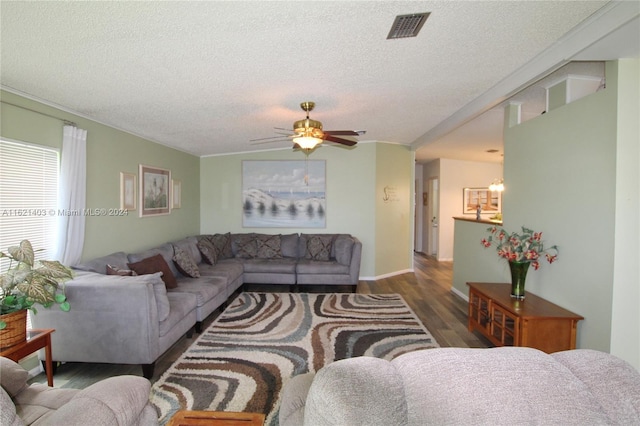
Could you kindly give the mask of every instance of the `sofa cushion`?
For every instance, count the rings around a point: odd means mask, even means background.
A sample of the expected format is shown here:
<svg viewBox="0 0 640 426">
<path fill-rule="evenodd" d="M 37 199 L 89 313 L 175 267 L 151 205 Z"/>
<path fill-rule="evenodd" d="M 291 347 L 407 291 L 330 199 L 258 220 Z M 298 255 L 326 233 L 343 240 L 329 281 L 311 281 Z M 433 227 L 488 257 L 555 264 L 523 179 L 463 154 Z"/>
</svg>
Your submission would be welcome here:
<svg viewBox="0 0 640 426">
<path fill-rule="evenodd" d="M 197 244 L 197 247 L 200 251 L 203 262 L 207 263 L 211 265 L 215 265 L 217 261 L 217 252 L 215 248 L 209 239 L 205 238 L 200 238 Z"/>
<path fill-rule="evenodd" d="M 175 248 L 175 253 L 173 257 L 173 261 L 180 272 L 184 275 L 191 278 L 199 278 L 200 276 L 199 270 L 197 264 L 190 254 L 181 248 L 177 246 Z"/>
<path fill-rule="evenodd" d="M 11 397 L 15 397 L 19 393 L 27 387 L 28 372 L 16 362 L 8 358 L 0 357 L 0 385 Z"/>
<path fill-rule="evenodd" d="M 232 258 L 233 256 L 231 237 L 230 232 L 225 234 L 220 234 L 208 235 L 207 237 L 212 243 L 216 250 L 216 255 L 218 259 L 225 259 Z"/>
<path fill-rule="evenodd" d="M 190 292 L 168 291 L 167 296 L 171 307 L 169 316 L 164 320 L 159 323 L 158 333 L 162 337 L 176 332 L 175 326 L 191 316 L 192 314 L 195 324 L 196 318 L 196 309 L 198 305 L 197 295 Z M 179 336 L 175 336 L 175 338 L 179 338 Z M 184 331 L 179 334 L 182 335 Z M 172 338 L 174 342 L 176 341 Z"/>
<path fill-rule="evenodd" d="M 7 426 L 21 426 L 25 424 L 21 420 L 17 415 L 14 403 L 11 398 L 3 388 L 0 388 L 0 425 Z"/>
<path fill-rule="evenodd" d="M 183 292 L 195 294 L 197 298 L 197 306 L 202 306 L 212 299 L 225 291 L 226 281 L 223 277 L 203 277 L 195 279 L 184 278 L 178 279 L 178 288 L 168 290 L 169 294 L 176 292 Z"/>
<path fill-rule="evenodd" d="M 263 259 L 280 259 L 283 257 L 281 249 L 281 235 L 276 235 L 258 234 L 255 239 L 256 243 L 256 257 Z"/>
<path fill-rule="evenodd" d="M 349 266 L 341 264 L 336 261 L 318 261 L 307 259 L 302 259 L 297 262 L 296 271 L 299 274 L 305 274 L 322 275 L 326 274 L 337 275 L 342 275 L 349 274 Z"/>
<path fill-rule="evenodd" d="M 323 261 L 327 261 L 330 259 L 332 240 L 333 242 L 333 236 L 329 235 L 308 235 L 306 242 L 306 249 L 305 258 L 308 259 Z"/>
<path fill-rule="evenodd" d="M 627 425 L 640 424 L 640 373 L 625 361 L 607 353 L 588 349 L 578 349 L 553 353 L 551 356 L 566 367 L 589 388 L 591 394 L 595 396 L 603 410 L 608 415 L 611 424 Z"/>
<path fill-rule="evenodd" d="M 28 425 L 34 424 L 57 424 L 55 423 L 49 423 L 47 419 L 54 414 L 60 408 L 71 401 L 79 391 L 78 389 L 56 388 L 52 388 L 42 384 L 32 384 L 13 399 L 16 405 L 16 412 L 23 422 Z"/>
<path fill-rule="evenodd" d="M 350 265 L 352 255 L 353 247 L 356 241 L 349 235 L 342 234 L 337 236 L 333 244 L 333 247 L 336 261 L 343 265 Z"/>
<path fill-rule="evenodd" d="M 409 415 L 405 401 L 405 393 L 402 378 L 390 362 L 372 357 L 359 357 L 346 359 L 332 363 L 318 371 L 308 392 L 303 423 L 316 426 L 333 425 L 409 425 Z M 421 423 L 432 418 L 424 417 Z M 465 404 L 465 400 L 455 402 Z M 440 424 L 455 424 L 454 422 Z"/>
<path fill-rule="evenodd" d="M 226 279 L 228 283 L 231 283 L 243 276 L 243 262 L 237 259 L 225 259 L 217 262 L 216 265 L 201 264 L 199 268 L 202 277 L 222 277 Z"/>
<path fill-rule="evenodd" d="M 551 356 L 536 349 L 521 347 L 501 347 L 489 349 L 447 348 L 421 350 L 400 355 L 392 361 L 403 380 L 409 417 L 408 425 L 421 425 L 427 417 L 432 424 L 503 424 L 578 425 L 607 424 L 607 419 L 598 403 L 585 384 Z"/>
<path fill-rule="evenodd" d="M 73 266 L 74 269 L 98 273 L 101 274 L 107 274 L 107 265 L 110 265 L 116 268 L 125 270 L 128 269 L 127 264 L 129 261 L 125 252 L 116 252 L 111 254 L 101 257 Z"/>
<path fill-rule="evenodd" d="M 158 272 L 162 272 L 162 279 L 167 288 L 175 288 L 177 285 L 176 279 L 165 260 L 160 253 L 156 255 L 143 259 L 138 262 L 128 264 L 128 267 L 135 271 L 139 275 L 153 274 Z"/>
<path fill-rule="evenodd" d="M 129 425 L 142 424 L 140 417 L 149 400 L 150 382 L 144 378 L 130 375 L 122 375 L 104 379 L 89 386 L 77 392 L 71 401 L 52 414 L 48 420 L 49 424 L 60 425 Z"/>
<path fill-rule="evenodd" d="M 299 234 L 288 234 L 284 235 L 281 235 L 281 252 L 283 257 L 295 258 L 299 258 L 299 250 L 298 246 L 300 237 L 299 238 Z"/>
<path fill-rule="evenodd" d="M 235 253 L 235 257 L 243 259 L 251 259 L 257 257 L 257 248 L 256 235 L 252 233 L 248 234 L 240 234 L 236 235 L 232 241 L 233 252 Z"/>
<path fill-rule="evenodd" d="M 291 258 L 271 259 L 265 259 L 257 258 L 255 259 L 247 259 L 243 261 L 244 272 L 247 273 L 295 274 L 296 270 L 296 260 Z"/>
</svg>

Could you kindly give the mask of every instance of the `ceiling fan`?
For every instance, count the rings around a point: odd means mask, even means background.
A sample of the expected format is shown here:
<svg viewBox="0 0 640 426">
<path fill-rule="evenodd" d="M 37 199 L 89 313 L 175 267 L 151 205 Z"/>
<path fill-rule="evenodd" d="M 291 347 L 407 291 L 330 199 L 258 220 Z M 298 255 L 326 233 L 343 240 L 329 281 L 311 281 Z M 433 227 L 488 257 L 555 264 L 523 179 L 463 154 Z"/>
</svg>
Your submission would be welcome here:
<svg viewBox="0 0 640 426">
<path fill-rule="evenodd" d="M 283 136 L 292 139 L 294 143 L 294 147 L 309 152 L 324 141 L 331 142 L 348 146 L 353 146 L 357 144 L 356 140 L 343 138 L 338 136 L 359 136 L 364 135 L 367 131 L 339 130 L 323 130 L 322 123 L 309 117 L 309 112 L 315 108 L 315 102 L 307 101 L 300 104 L 301 109 L 306 112 L 306 118 L 293 123 L 293 130 L 275 127 L 275 129 L 280 132 L 284 131 L 288 133 L 280 133 L 280 136 L 256 139 L 251 140 L 251 142 L 264 143 L 276 142 L 283 139 Z"/>
</svg>

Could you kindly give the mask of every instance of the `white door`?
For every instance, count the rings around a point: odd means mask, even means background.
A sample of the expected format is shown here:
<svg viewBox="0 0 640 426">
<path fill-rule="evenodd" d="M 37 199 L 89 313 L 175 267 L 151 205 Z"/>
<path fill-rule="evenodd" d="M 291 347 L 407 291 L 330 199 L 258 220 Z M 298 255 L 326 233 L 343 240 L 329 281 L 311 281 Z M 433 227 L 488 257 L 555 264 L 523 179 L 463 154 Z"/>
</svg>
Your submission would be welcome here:
<svg viewBox="0 0 640 426">
<path fill-rule="evenodd" d="M 437 257 L 438 253 L 438 238 L 439 208 L 439 182 L 438 178 L 429 178 L 427 183 L 428 193 L 427 223 L 425 224 L 428 230 L 427 254 Z"/>
</svg>

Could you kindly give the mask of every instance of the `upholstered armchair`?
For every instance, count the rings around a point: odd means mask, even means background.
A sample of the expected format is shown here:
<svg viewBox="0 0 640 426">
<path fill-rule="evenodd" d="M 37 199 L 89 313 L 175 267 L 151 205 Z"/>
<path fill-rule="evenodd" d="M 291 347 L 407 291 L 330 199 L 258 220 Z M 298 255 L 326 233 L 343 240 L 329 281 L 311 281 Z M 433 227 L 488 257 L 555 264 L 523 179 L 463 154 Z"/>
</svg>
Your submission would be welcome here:
<svg viewBox="0 0 640 426">
<path fill-rule="evenodd" d="M 149 402 L 150 382 L 142 377 L 134 376 L 119 376 L 105 379 L 82 390 L 53 388 L 40 384 L 27 385 L 28 372 L 12 360 L 0 356 L 0 425 L 6 426 L 39 425 L 79 425 L 111 426 L 146 425 L 157 425 L 158 421 L 156 411 Z"/>
</svg>

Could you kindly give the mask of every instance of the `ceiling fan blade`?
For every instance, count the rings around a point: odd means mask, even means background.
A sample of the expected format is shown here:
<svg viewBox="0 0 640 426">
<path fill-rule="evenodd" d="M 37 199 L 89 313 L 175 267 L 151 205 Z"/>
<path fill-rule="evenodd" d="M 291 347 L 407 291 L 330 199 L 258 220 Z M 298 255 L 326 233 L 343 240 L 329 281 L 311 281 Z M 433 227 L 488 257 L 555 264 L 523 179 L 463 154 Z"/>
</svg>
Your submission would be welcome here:
<svg viewBox="0 0 640 426">
<path fill-rule="evenodd" d="M 336 137 L 326 133 L 322 136 L 324 140 L 349 146 L 353 146 L 357 144 L 357 142 L 352 140 L 345 139 Z"/>
<path fill-rule="evenodd" d="M 281 139 L 276 139 L 259 141 L 250 143 L 252 145 L 266 144 L 270 143 L 283 142 L 290 142 L 290 139 L 286 138 L 279 138 Z"/>
<path fill-rule="evenodd" d="M 329 130 L 323 132 L 326 134 L 337 136 L 361 136 L 363 135 L 367 132 L 365 131 L 341 130 Z"/>
<path fill-rule="evenodd" d="M 251 139 L 250 142 L 263 141 L 267 140 L 280 139 L 285 139 L 283 138 L 290 136 L 288 135 L 283 135 L 279 136 L 267 137 L 263 138 Z"/>
</svg>

